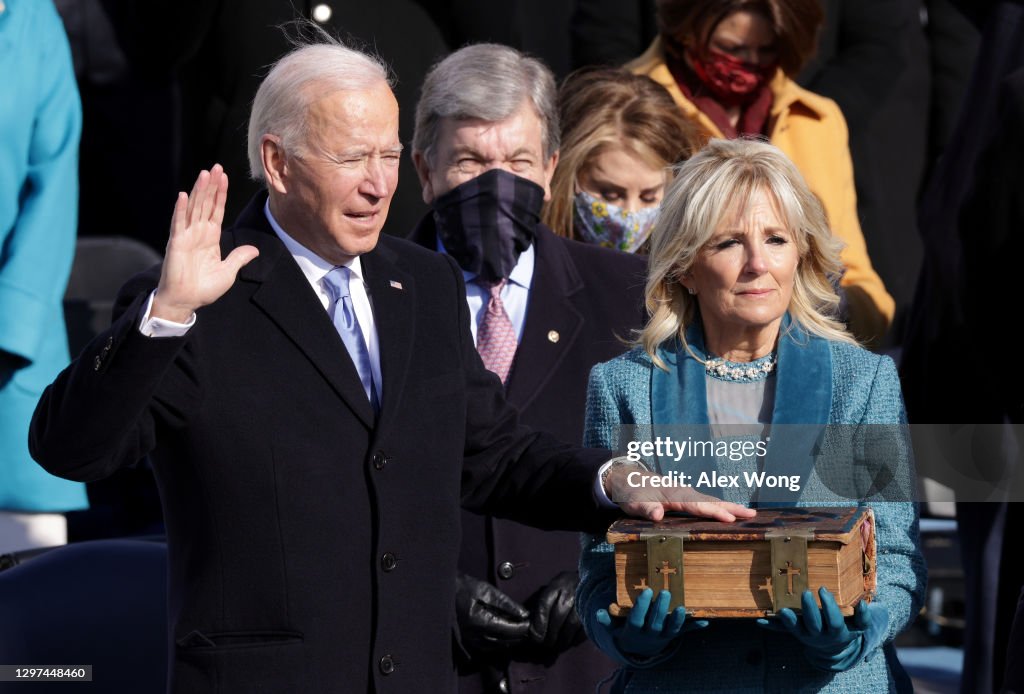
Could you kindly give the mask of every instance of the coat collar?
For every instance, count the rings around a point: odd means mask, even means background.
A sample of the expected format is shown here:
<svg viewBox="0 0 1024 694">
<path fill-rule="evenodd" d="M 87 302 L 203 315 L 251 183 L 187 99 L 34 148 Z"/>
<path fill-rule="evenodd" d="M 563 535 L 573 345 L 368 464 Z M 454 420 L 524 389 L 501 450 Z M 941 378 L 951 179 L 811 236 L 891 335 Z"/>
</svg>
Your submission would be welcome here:
<svg viewBox="0 0 1024 694">
<path fill-rule="evenodd" d="M 626 68 L 635 73 L 647 75 L 667 89 L 686 117 L 698 121 L 703 128 L 714 137 L 722 137 L 721 133 L 711 120 L 706 116 L 691 102 L 683 94 L 667 66 L 664 56 L 664 43 L 659 35 L 642 55 L 626 64 Z M 804 89 L 783 73 L 780 68 L 776 73 L 770 85 L 774 97 L 770 113 L 772 121 L 777 123 L 780 116 L 797 106 L 819 118 L 825 117 L 829 109 L 827 98 Z"/>
<path fill-rule="evenodd" d="M 521 340 L 507 386 L 507 398 L 521 410 L 527 408 L 554 375 L 579 338 L 584 322 L 584 315 L 575 303 L 575 296 L 584 289 L 584 283 L 563 241 L 544 225 L 539 224 L 535 238 L 535 265 L 531 294 Z"/>
<path fill-rule="evenodd" d="M 361 257 L 364 274 L 373 306 L 374 320 L 379 339 L 384 394 L 379 422 L 375 421 L 375 415 L 362 387 L 355 367 L 333 325 L 298 266 L 271 228 L 263 212 L 266 193 L 260 193 L 249 203 L 223 241 L 226 252 L 236 245 L 251 244 L 258 248 L 261 254 L 239 272 L 239 281 L 255 284 L 251 301 L 285 332 L 300 351 L 308 358 L 357 417 L 369 428 L 384 428 L 394 415 L 401 399 L 413 342 L 415 287 L 412 278 L 398 267 L 395 254 L 383 236 L 375 249 Z"/>
<path fill-rule="evenodd" d="M 417 327 L 416 314 L 416 285 L 413 277 L 401 268 L 399 258 L 392 246 L 393 240 L 389 237 L 382 235 L 375 249 L 362 256 L 364 273 L 373 305 L 374 318 L 379 340 L 382 378 L 383 382 L 383 401 L 377 429 L 378 436 L 384 435 L 393 423 L 406 389 L 405 385 Z M 366 402 L 365 393 L 361 392 L 362 401 Z"/>
<path fill-rule="evenodd" d="M 764 468 L 766 474 L 796 475 L 806 482 L 814 464 L 813 453 L 829 420 L 832 397 L 832 374 L 831 351 L 827 340 L 807 333 L 786 314 L 780 329 L 775 399 L 772 420 L 772 427 Z M 702 361 L 707 359 L 702 330 L 698 320 L 686 330 L 686 338 L 690 351 L 677 339 L 666 341 L 658 350 L 659 355 L 669 368 L 667 372 L 656 366 L 652 367 L 651 396 L 651 423 L 655 438 L 660 427 L 664 431 L 675 425 L 687 425 L 687 434 L 711 441 L 709 425 L 705 368 Z M 793 502 L 791 495 L 764 489 L 759 502 L 782 506 Z M 692 461 L 696 469 L 711 471 L 718 468 L 712 456 Z"/>
</svg>

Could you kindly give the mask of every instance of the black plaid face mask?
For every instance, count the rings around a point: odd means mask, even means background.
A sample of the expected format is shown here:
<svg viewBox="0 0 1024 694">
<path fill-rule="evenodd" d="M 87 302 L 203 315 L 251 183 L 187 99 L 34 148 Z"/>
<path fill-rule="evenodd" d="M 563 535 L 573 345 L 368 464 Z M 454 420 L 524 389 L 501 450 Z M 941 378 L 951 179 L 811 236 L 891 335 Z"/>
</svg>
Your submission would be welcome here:
<svg viewBox="0 0 1024 694">
<path fill-rule="evenodd" d="M 492 169 L 436 198 L 433 204 L 437 232 L 446 250 L 465 271 L 477 274 L 479 278 L 487 282 L 497 282 L 508 276 L 518 261 L 519 255 L 533 242 L 543 203 L 544 189 L 533 182 L 500 169 Z"/>
</svg>

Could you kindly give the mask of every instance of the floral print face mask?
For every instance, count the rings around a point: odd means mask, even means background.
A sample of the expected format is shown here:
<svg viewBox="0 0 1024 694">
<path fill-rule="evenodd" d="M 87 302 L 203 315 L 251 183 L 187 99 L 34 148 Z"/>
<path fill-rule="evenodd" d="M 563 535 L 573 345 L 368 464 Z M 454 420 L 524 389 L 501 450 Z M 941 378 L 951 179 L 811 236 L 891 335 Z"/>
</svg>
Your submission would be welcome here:
<svg viewBox="0 0 1024 694">
<path fill-rule="evenodd" d="M 660 206 L 648 207 L 630 213 L 617 205 L 609 204 L 589 193 L 580 190 L 575 197 L 575 218 L 576 230 L 583 241 L 604 247 L 634 253 L 641 247 L 648 237 L 660 211 Z"/>
</svg>

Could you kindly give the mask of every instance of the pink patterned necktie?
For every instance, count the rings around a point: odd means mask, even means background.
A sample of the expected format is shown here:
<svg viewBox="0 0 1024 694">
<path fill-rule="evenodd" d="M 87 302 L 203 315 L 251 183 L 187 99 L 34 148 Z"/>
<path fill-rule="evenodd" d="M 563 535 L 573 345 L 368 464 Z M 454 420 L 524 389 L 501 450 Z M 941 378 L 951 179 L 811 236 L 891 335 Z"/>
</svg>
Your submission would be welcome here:
<svg viewBox="0 0 1024 694">
<path fill-rule="evenodd" d="M 514 328 L 501 300 L 501 291 L 508 280 L 503 279 L 493 284 L 478 280 L 479 284 L 489 291 L 490 297 L 484 317 L 478 329 L 477 348 L 485 367 L 499 376 L 503 384 L 507 382 L 517 347 L 517 340 Z"/>
</svg>

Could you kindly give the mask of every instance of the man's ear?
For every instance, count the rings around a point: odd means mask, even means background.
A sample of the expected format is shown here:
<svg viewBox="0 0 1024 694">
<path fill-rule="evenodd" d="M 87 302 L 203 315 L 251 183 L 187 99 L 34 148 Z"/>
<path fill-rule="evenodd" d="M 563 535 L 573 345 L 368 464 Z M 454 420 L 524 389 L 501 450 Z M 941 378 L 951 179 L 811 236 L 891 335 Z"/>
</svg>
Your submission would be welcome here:
<svg viewBox="0 0 1024 694">
<path fill-rule="evenodd" d="M 559 151 L 555 151 L 543 169 L 544 189 L 544 201 L 550 201 L 551 197 L 551 183 L 555 169 L 559 160 Z"/>
<path fill-rule="evenodd" d="M 415 150 L 412 155 L 414 164 L 422 189 L 422 199 L 427 205 L 431 205 L 435 196 L 433 188 L 430 179 L 430 166 L 424 153 L 419 150 Z"/>
<path fill-rule="evenodd" d="M 278 136 L 265 133 L 261 138 L 260 143 L 261 158 L 265 180 L 268 188 L 282 194 L 287 194 L 287 188 L 288 170 L 286 153 Z"/>
</svg>

